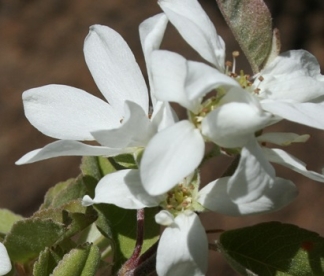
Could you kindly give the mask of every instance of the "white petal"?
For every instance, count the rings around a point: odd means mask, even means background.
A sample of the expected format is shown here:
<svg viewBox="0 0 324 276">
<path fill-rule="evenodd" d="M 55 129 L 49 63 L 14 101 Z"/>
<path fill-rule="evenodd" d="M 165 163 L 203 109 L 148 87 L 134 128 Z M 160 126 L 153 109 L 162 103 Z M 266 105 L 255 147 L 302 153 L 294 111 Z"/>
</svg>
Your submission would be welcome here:
<svg viewBox="0 0 324 276">
<path fill-rule="evenodd" d="M 177 115 L 168 102 L 157 101 L 155 107 L 153 114 L 152 113 L 151 123 L 155 125 L 155 128 L 159 131 L 172 125 L 179 121 Z"/>
<path fill-rule="evenodd" d="M 12 267 L 8 253 L 5 246 L 1 243 L 0 244 L 0 275 L 5 275 L 9 272 L 11 271 Z"/>
<path fill-rule="evenodd" d="M 324 118 L 324 104 L 312 103 L 304 103 L 292 102 L 276 101 L 266 100 L 260 102 L 264 110 L 266 110 L 274 114 L 290 121 L 320 129 L 324 130 L 324 120 L 321 118 Z"/>
<path fill-rule="evenodd" d="M 143 51 L 146 63 L 147 70 L 150 86 L 151 102 L 155 108 L 156 100 L 152 83 L 152 75 L 150 63 L 151 58 L 151 54 L 154 50 L 159 49 L 162 40 L 168 21 L 167 17 L 162 13 L 161 13 L 147 19 L 140 24 L 139 29 L 140 38 Z"/>
<path fill-rule="evenodd" d="M 267 142 L 283 146 L 287 146 L 291 144 L 292 143 L 303 143 L 307 141 L 310 137 L 308 134 L 300 135 L 293 133 L 288 133 L 277 132 L 273 133 L 265 133 L 257 137 L 258 142 Z"/>
<path fill-rule="evenodd" d="M 140 209 L 146 207 L 151 207 L 158 206 L 160 198 L 156 197 L 149 196 L 142 187 L 138 171 L 136 170 L 125 170 L 121 170 L 107 175 L 102 178 L 98 183 L 95 189 L 95 196 L 93 200 L 89 196 L 85 196 L 82 201 L 83 206 L 88 206 L 94 204 L 104 203 L 109 204 L 113 204 L 119 207 L 127 209 Z"/>
<path fill-rule="evenodd" d="M 269 161 L 275 163 L 282 165 L 291 169 L 313 180 L 321 182 L 324 182 L 324 175 L 317 173 L 316 172 L 307 170 L 305 164 L 300 160 L 284 151 L 280 149 L 279 149 L 262 148 L 264 154 Z"/>
<path fill-rule="evenodd" d="M 134 147 L 142 147 L 146 145 L 150 139 L 157 131 L 156 127 L 152 124 L 142 108 L 137 104 L 133 102 L 126 101 L 125 106 L 125 112 L 124 110 L 125 117 L 120 127 L 115 129 L 107 130 L 101 130 L 93 132 L 92 134 L 99 143 L 106 146 L 115 148 Z"/>
<path fill-rule="evenodd" d="M 324 95 L 324 78 L 320 73 L 320 67 L 315 57 L 307 51 L 301 50 L 296 50 L 283 53 L 276 58 L 266 67 L 260 72 L 264 80 L 259 84 L 258 88 L 260 88 L 260 96 L 265 98 L 274 99 L 290 99 L 299 102 L 304 102 L 312 100 Z"/>
<path fill-rule="evenodd" d="M 228 188 L 228 183 L 229 177 L 225 177 L 212 182 L 207 185 L 199 192 L 198 201 L 205 207 L 210 210 L 231 216 L 239 216 L 273 212 L 282 208 L 295 199 L 298 194 L 296 187 L 292 182 L 281 178 L 277 178 L 271 187 L 269 187 L 264 191 L 262 196 L 253 201 L 242 203 L 236 203 L 232 201 L 227 192 Z"/>
<path fill-rule="evenodd" d="M 85 60 L 94 79 L 99 89 L 117 113 L 122 116 L 125 100 L 133 101 L 140 105 L 145 111 L 147 115 L 148 109 L 148 95 L 147 88 L 139 67 L 132 53 L 124 39 L 116 32 L 108 27 L 99 25 L 92 25 L 90 29 L 89 33 L 85 40 L 84 47 Z"/>
<path fill-rule="evenodd" d="M 61 141 L 56 141 L 47 145 L 43 148 L 37 149 L 30 152 L 26 154 L 17 161 L 16 160 L 16 165 L 26 164 L 55 157 L 64 156 L 115 156 L 119 154 L 132 152 L 132 149 L 115 148 L 111 148 L 100 146 L 94 146 L 81 143 L 81 142 L 69 140 L 59 140 Z"/>
<path fill-rule="evenodd" d="M 175 219 L 174 225 L 167 227 L 162 234 L 158 247 L 157 254 L 157 260 L 156 267 L 158 275 L 177 276 L 183 275 L 190 276 L 204 276 L 207 270 L 208 260 L 208 243 L 205 231 L 198 217 L 195 213 L 187 214 L 180 213 Z"/>
<path fill-rule="evenodd" d="M 265 127 L 269 123 L 271 116 L 269 113 L 263 112 L 259 105 L 253 101 L 250 95 L 242 89 L 233 88 L 228 91 L 223 100 L 224 104 L 209 113 L 203 120 L 201 125 L 202 127 L 202 133 L 212 141 L 218 145 L 226 148 L 243 147 L 251 138 L 255 132 Z M 227 101 L 226 103 L 228 97 L 233 101 Z M 246 96 L 246 99 L 242 98 Z"/>
<path fill-rule="evenodd" d="M 167 51 L 154 51 L 152 54 L 152 58 L 151 63 L 152 67 L 153 83 L 155 94 L 157 99 L 163 101 L 175 102 L 192 111 L 196 112 L 199 107 L 200 101 L 198 100 L 189 100 L 185 90 L 185 85 L 187 78 L 187 60 L 178 54 Z"/>
<path fill-rule="evenodd" d="M 212 67 L 200 62 L 188 61 L 187 64 L 188 71 L 185 85 L 187 97 L 191 100 L 196 100 L 205 96 L 209 92 L 216 88 L 221 87 L 225 89 L 233 86 L 240 88 L 240 86 L 238 82 L 232 78 L 224 74 L 217 70 Z"/>
<path fill-rule="evenodd" d="M 224 71 L 225 49 L 225 44 L 222 38 L 218 35 L 214 26 L 200 5 L 198 1 L 194 0 L 159 0 L 158 2 L 161 7 L 168 17 L 168 18 L 187 42 L 192 47 L 205 59 L 216 66 L 218 70 Z"/>
<path fill-rule="evenodd" d="M 169 226 L 174 223 L 174 219 L 173 215 L 169 212 L 165 210 L 161 210 L 158 214 L 155 215 L 155 219 L 156 223 L 157 223 L 164 226 Z"/>
<path fill-rule="evenodd" d="M 238 204 L 247 202 L 254 201 L 262 196 L 267 187 L 271 187 L 274 181 L 275 175 L 275 170 L 265 158 L 260 147 L 255 140 L 256 139 L 251 139 L 247 145 L 247 146 L 242 149 L 239 163 L 237 168 L 234 174 L 229 178 L 228 183 L 228 194 L 232 200 L 234 202 Z"/>
<path fill-rule="evenodd" d="M 24 106 L 25 114 L 30 123 L 40 131 L 48 136 L 59 139 L 82 140 L 94 140 L 90 131 L 101 129 L 108 129 L 116 127 L 120 124 L 119 121 L 122 118 L 112 109 L 110 105 L 96 97 L 80 89 L 62 85 L 48 85 L 46 86 L 31 89 L 24 92 L 22 97 Z"/>
<path fill-rule="evenodd" d="M 165 129 L 155 135 L 148 144 L 144 152 L 140 165 L 141 177 L 144 187 L 150 195 L 160 195 L 165 193 L 172 188 L 178 183 L 195 170 L 202 160 L 204 153 L 204 141 L 199 131 L 188 121 L 182 121 L 172 126 Z"/>
</svg>

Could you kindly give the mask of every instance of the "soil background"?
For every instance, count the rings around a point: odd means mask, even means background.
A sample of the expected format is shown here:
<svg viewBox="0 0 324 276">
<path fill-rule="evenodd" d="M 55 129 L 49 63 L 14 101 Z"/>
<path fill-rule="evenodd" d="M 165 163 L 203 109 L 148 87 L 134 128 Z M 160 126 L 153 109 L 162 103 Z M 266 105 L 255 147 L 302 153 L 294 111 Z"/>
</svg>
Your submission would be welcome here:
<svg viewBox="0 0 324 276">
<path fill-rule="evenodd" d="M 80 157 L 62 157 L 22 166 L 17 166 L 13 163 L 27 152 L 45 145 L 53 140 L 40 133 L 32 127 L 24 116 L 21 95 L 27 89 L 53 83 L 74 86 L 102 98 L 86 66 L 83 55 L 83 42 L 88 32 L 89 25 L 100 24 L 109 26 L 119 32 L 129 44 L 146 77 L 144 61 L 138 35 L 138 25 L 145 19 L 160 12 L 156 1 L 150 0 L 68 0 L 1 0 L 0 5 L 0 208 L 6 208 L 26 216 L 31 215 L 39 206 L 47 189 L 56 183 L 78 175 L 79 171 Z M 278 176 L 289 178 L 297 184 L 300 193 L 298 198 L 289 206 L 278 212 L 267 215 L 238 218 L 227 217 L 217 214 L 202 214 L 201 217 L 207 229 L 232 229 L 266 221 L 274 220 L 291 223 L 324 235 L 324 184 L 312 181 L 298 174 L 276 166 Z M 320 0 L 288 0 L 284 1 L 268 0 L 267 3 L 272 13 L 274 26 L 281 31 L 282 51 L 303 48 L 313 53 L 319 61 L 323 73 L 324 63 L 324 2 Z M 324 132 L 293 124 L 283 121 L 272 129 L 312 135 L 307 143 L 290 146 L 288 151 L 304 161 L 309 169 L 320 171 L 324 165 Z M 231 57 L 231 52 L 239 48 L 221 15 L 214 0 L 201 0 L 200 2 L 211 18 L 220 34 L 226 42 L 227 56 Z M 162 47 L 185 54 L 188 59 L 200 60 L 199 56 L 187 45 L 173 28 L 169 27 Z M 220 175 L 230 160 L 226 158 L 210 161 L 203 171 L 203 182 L 207 183 Z M 210 253 L 210 264 L 208 275 L 236 275 L 215 252 Z M 241 55 L 238 60 L 238 67 L 250 72 L 245 58 Z M 210 242 L 218 235 L 209 235 Z"/>
</svg>

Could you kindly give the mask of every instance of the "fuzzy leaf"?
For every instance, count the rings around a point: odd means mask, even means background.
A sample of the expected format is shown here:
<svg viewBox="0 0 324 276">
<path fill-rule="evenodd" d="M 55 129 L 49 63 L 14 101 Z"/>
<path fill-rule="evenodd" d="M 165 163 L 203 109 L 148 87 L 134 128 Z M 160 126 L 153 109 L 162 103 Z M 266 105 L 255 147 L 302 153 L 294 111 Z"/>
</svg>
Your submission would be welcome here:
<svg viewBox="0 0 324 276">
<path fill-rule="evenodd" d="M 74 179 L 68 179 L 70 180 L 65 180 L 67 181 L 57 183 L 56 185 L 52 187 L 47 191 L 45 195 L 43 204 L 41 205 L 39 209 L 44 209 L 52 206 L 52 204 L 55 199 L 60 192 L 66 188 L 66 186 L 70 184 Z"/>
<path fill-rule="evenodd" d="M 67 254 L 62 259 L 54 270 L 52 276 L 64 276 L 68 275 L 79 276 L 91 276 L 96 275 L 97 268 L 100 262 L 100 253 L 98 247 L 94 245 L 88 244 L 72 250 Z"/>
<path fill-rule="evenodd" d="M 19 220 L 23 219 L 23 217 L 14 213 L 9 210 L 5 209 L 0 209 L 0 236 L 1 234 L 3 235 L 8 233 L 15 222 Z"/>
<path fill-rule="evenodd" d="M 86 213 L 85 214 L 81 213 L 72 213 L 68 214 L 69 218 L 71 219 L 71 223 L 70 224 L 66 229 L 66 231 L 60 240 L 62 241 L 67 238 L 71 237 L 80 232 L 87 227 L 97 219 L 97 215 L 95 211 L 91 208 L 88 208 Z"/>
<path fill-rule="evenodd" d="M 43 209 L 51 207 L 57 208 L 63 205 L 68 203 L 72 200 L 78 199 L 83 197 L 86 193 L 87 195 L 87 190 L 82 178 L 82 176 L 79 176 L 79 177 L 61 182 L 57 184 L 53 187 L 49 189 L 45 196 L 44 202 L 41 207 L 40 209 Z"/>
<path fill-rule="evenodd" d="M 316 233 L 303 229 L 293 225 L 276 222 L 268 222 L 249 227 L 228 231 L 221 234 L 218 245 L 221 252 L 234 269 L 242 275 L 279 276 L 295 276 L 324 275 L 324 239 Z"/>
<path fill-rule="evenodd" d="M 52 204 L 53 207 L 59 207 L 70 202 L 72 200 L 74 200 L 82 198 L 87 192 L 86 188 L 83 182 L 83 180 L 81 176 L 79 176 L 68 184 L 66 185 L 65 189 L 59 192 L 56 197 Z"/>
<path fill-rule="evenodd" d="M 72 236 L 80 232 L 87 227 L 97 219 L 97 214 L 92 207 L 89 208 L 82 206 L 80 198 L 79 200 L 74 200 L 64 205 L 59 208 L 50 208 L 41 210 L 37 212 L 33 215 L 33 218 L 50 219 L 58 223 L 63 223 L 65 226 L 65 230 L 64 235 L 61 236 L 60 240 L 63 240 Z"/>
<path fill-rule="evenodd" d="M 18 221 L 13 226 L 11 230 L 7 235 L 4 241 L 4 244 L 6 247 L 11 260 L 11 261 L 15 262 L 24 263 L 34 258 L 43 250 L 47 247 L 52 245 L 63 235 L 64 231 L 64 225 L 53 221 L 49 219 L 45 220 L 42 220 L 38 218 L 31 218 Z"/>
<path fill-rule="evenodd" d="M 231 29 L 236 39 L 240 45 L 250 64 L 254 73 L 256 73 L 260 71 L 270 53 L 272 42 L 272 19 L 269 11 L 263 0 L 216 0 L 221 11 L 227 23 Z"/>
</svg>

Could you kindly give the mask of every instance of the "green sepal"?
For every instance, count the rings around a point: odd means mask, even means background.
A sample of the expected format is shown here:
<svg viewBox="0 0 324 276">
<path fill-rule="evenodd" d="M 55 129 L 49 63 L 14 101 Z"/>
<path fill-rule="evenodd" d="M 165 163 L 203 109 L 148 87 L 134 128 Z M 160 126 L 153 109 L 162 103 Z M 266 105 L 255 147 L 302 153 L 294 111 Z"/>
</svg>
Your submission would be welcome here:
<svg viewBox="0 0 324 276">
<path fill-rule="evenodd" d="M 294 225 L 275 222 L 268 222 L 253 226 L 224 232 L 220 236 L 218 244 L 219 249 L 231 266 L 242 275 L 283 276 L 308 276 L 313 275 L 317 276 L 324 275 L 324 238 L 313 232 L 298 227 Z"/>
<path fill-rule="evenodd" d="M 16 214 L 9 210 L 5 209 L 0 209 L 0 237 L 3 238 L 4 238 L 5 234 L 7 234 L 10 230 L 15 222 L 19 221 L 19 220 L 23 219 L 23 217 L 17 214 Z"/>
<path fill-rule="evenodd" d="M 272 20 L 271 15 L 266 5 L 263 0 L 216 0 L 221 11 L 227 23 L 231 29 L 236 39 L 240 45 L 251 66 L 254 74 L 255 73 L 259 72 L 262 68 L 270 53 L 272 45 Z"/>
<path fill-rule="evenodd" d="M 117 170 L 128 169 L 137 169 L 138 167 L 135 159 L 133 155 L 131 154 L 122 154 L 117 156 L 109 158 L 110 159 Z"/>
<path fill-rule="evenodd" d="M 98 204 L 94 206 L 98 213 L 99 217 L 96 224 L 100 232 L 106 237 L 111 240 L 114 254 L 114 261 L 113 272 L 117 272 L 121 266 L 132 254 L 135 246 L 136 238 L 136 227 L 137 223 L 136 218 L 136 210 L 129 210 L 120 208 L 114 205 L 106 204 Z M 144 241 L 141 254 L 145 252 L 149 248 L 159 239 L 160 227 L 155 221 L 154 216 L 158 212 L 158 208 L 145 208 L 144 231 Z"/>
<path fill-rule="evenodd" d="M 88 176 L 98 181 L 105 175 L 113 172 L 116 171 L 115 167 L 112 165 L 108 158 L 102 157 L 94 157 L 86 156 L 82 158 L 82 162 L 80 168 L 83 176 Z"/>
<path fill-rule="evenodd" d="M 95 275 L 98 267 L 100 263 L 100 253 L 98 247 L 92 244 L 85 244 L 77 248 L 72 249 L 69 253 L 65 254 L 62 260 L 58 264 L 53 271 L 52 276 L 64 276 L 68 275 L 79 276 L 91 276 Z"/>
</svg>

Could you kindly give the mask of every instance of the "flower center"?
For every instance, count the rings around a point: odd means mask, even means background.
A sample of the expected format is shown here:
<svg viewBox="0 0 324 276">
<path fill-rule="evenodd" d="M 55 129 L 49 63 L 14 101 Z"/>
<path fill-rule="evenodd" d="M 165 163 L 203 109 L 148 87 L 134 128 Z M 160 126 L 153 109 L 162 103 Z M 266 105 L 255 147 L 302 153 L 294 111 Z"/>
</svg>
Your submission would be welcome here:
<svg viewBox="0 0 324 276">
<path fill-rule="evenodd" d="M 193 112 L 188 112 L 188 116 L 190 121 L 194 124 L 197 129 L 201 129 L 201 123 L 202 121 L 207 115 L 218 107 L 219 107 L 219 103 L 221 99 L 226 93 L 226 91 L 222 88 L 220 87 L 213 91 L 214 95 L 208 98 L 202 102 L 200 110 L 197 114 L 191 113 Z"/>
<path fill-rule="evenodd" d="M 194 208 L 193 203 L 194 197 L 197 192 L 197 189 L 193 183 L 187 183 L 189 178 L 185 178 L 183 182 L 179 184 L 174 188 L 167 193 L 167 196 L 164 202 L 162 202 L 161 207 L 162 207 L 167 210 L 174 215 L 176 215 L 180 212 L 182 212 L 186 210 L 190 210 L 194 211 Z M 190 179 L 191 181 L 191 176 Z"/>
</svg>

